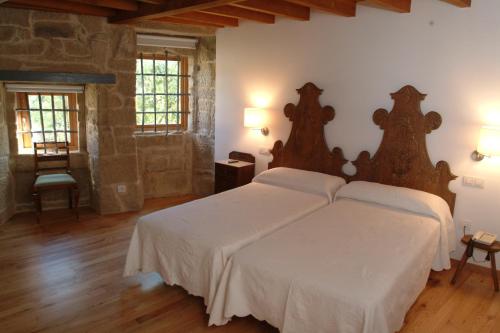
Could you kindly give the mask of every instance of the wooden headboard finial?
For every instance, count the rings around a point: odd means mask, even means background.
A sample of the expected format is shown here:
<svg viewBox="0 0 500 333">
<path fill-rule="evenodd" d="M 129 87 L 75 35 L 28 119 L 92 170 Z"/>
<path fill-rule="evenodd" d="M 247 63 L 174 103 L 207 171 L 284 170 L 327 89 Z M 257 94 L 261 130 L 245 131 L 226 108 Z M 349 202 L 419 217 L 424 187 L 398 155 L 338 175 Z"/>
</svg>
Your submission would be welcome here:
<svg viewBox="0 0 500 333">
<path fill-rule="evenodd" d="M 416 189 L 432 193 L 441 197 L 449 204 L 452 213 L 454 209 L 456 194 L 449 190 L 449 182 L 457 178 L 452 173 L 447 162 L 439 161 L 435 168 L 429 157 L 426 145 L 426 135 L 439 128 L 442 122 L 441 116 L 435 112 L 430 112 L 424 115 L 421 110 L 420 104 L 425 99 L 426 95 L 419 92 L 413 87 L 409 85 L 390 95 L 394 101 L 394 107 L 390 113 L 384 109 L 378 109 L 373 115 L 373 120 L 384 132 L 383 139 L 374 157 L 370 158 L 369 152 L 365 151 L 361 152 L 354 164 L 358 172 L 350 179 L 355 180 L 363 180 Z"/>
<path fill-rule="evenodd" d="M 312 83 L 307 83 L 301 88 L 296 90 L 300 96 L 299 104 L 295 105 L 291 103 L 286 105 L 284 111 L 286 117 L 293 122 L 291 131 L 287 142 L 284 146 L 282 141 L 276 141 L 271 152 L 274 158 L 269 164 L 269 168 L 280 167 L 287 167 L 325 173 L 347 178 L 342 171 L 343 164 L 347 163 L 340 148 L 334 148 L 331 152 L 327 146 L 324 134 L 324 126 L 335 117 L 335 110 L 330 106 L 321 107 L 319 97 L 323 91 Z"/>
</svg>

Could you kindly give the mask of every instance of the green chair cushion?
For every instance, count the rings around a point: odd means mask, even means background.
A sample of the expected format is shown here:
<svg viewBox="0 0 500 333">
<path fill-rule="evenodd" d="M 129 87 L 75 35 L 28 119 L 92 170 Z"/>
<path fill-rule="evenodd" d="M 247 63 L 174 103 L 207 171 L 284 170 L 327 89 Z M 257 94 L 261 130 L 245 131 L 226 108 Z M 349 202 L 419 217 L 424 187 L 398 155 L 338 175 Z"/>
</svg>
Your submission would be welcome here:
<svg viewBox="0 0 500 333">
<path fill-rule="evenodd" d="M 52 186 L 70 184 L 76 184 L 76 181 L 71 175 L 67 174 L 50 174 L 46 175 L 42 175 L 38 176 L 35 182 L 34 186 L 37 187 Z"/>
</svg>

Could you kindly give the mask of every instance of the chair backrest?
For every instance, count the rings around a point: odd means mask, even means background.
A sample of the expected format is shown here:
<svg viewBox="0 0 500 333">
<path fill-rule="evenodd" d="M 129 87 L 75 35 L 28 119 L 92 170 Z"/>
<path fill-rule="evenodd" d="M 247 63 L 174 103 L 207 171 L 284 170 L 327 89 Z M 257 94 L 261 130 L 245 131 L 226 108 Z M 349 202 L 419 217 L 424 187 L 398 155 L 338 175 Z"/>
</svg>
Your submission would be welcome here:
<svg viewBox="0 0 500 333">
<path fill-rule="evenodd" d="M 48 172 L 63 171 L 69 174 L 70 170 L 69 142 L 34 142 L 34 150 L 35 176 L 37 176 L 43 172 Z M 54 162 L 49 166 L 47 162 Z"/>
</svg>

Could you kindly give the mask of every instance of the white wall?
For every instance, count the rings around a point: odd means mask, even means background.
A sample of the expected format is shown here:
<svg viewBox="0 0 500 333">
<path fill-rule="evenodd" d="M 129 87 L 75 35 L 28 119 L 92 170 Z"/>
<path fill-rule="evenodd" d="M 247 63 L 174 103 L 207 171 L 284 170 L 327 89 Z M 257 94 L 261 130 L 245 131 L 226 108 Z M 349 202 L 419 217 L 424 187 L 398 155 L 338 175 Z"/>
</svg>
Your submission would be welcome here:
<svg viewBox="0 0 500 333">
<path fill-rule="evenodd" d="M 411 14 L 400 14 L 359 6 L 357 18 L 344 18 L 314 12 L 309 22 L 279 20 L 273 25 L 246 23 L 235 29 L 220 29 L 217 34 L 216 130 L 215 159 L 226 158 L 229 151 L 240 150 L 256 154 L 258 172 L 264 169 L 271 158 L 257 154 L 260 147 L 271 148 L 276 139 L 286 141 L 291 125 L 282 113 L 285 103 L 299 101 L 295 90 L 310 80 L 324 90 L 321 100 L 322 105 L 332 105 L 336 110 L 336 118 L 326 126 L 327 141 L 332 149 L 334 145 L 342 148 L 347 159 L 354 160 L 360 151 L 367 150 L 374 154 L 383 133 L 371 120 L 372 113 L 379 107 L 391 109 L 392 103 L 389 93 L 394 92 L 406 84 L 411 84 L 428 95 L 422 106 L 424 112 L 437 111 L 443 116 L 443 126 L 428 136 L 428 149 L 433 162 L 443 159 L 449 162 L 454 173 L 460 176 L 471 175 L 485 179 L 485 190 L 463 187 L 461 176 L 450 187 L 458 194 L 455 215 L 458 230 L 464 221 L 471 221 L 475 230 L 481 228 L 500 234 L 500 161 L 473 162 L 469 157 L 475 146 L 480 126 L 484 124 L 500 123 L 500 0 L 474 1 L 471 9 L 461 9 L 437 0 L 414 0 Z M 269 119 L 270 136 L 266 137 L 242 127 L 243 107 L 266 103 Z M 352 173 L 355 169 L 351 166 L 345 170 Z"/>
</svg>

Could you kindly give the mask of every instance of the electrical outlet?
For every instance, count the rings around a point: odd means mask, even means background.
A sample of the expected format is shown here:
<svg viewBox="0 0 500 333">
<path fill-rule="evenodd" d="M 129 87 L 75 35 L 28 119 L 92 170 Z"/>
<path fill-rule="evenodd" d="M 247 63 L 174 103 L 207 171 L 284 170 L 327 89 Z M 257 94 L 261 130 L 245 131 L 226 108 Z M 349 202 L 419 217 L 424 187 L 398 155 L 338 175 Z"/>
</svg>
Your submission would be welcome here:
<svg viewBox="0 0 500 333">
<path fill-rule="evenodd" d="M 469 187 L 473 187 L 483 189 L 485 185 L 485 181 L 484 179 L 471 176 L 464 176 L 463 179 L 463 185 Z"/>
<path fill-rule="evenodd" d="M 127 186 L 123 184 L 119 184 L 121 185 L 117 185 L 117 192 L 122 194 L 127 192 Z"/>
<path fill-rule="evenodd" d="M 465 220 L 462 222 L 464 234 L 468 234 L 472 233 L 472 222 L 468 220 Z"/>
</svg>

